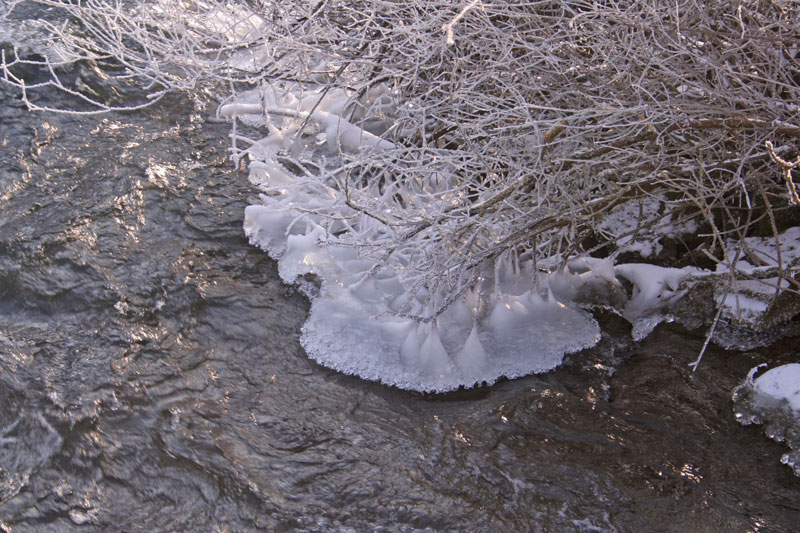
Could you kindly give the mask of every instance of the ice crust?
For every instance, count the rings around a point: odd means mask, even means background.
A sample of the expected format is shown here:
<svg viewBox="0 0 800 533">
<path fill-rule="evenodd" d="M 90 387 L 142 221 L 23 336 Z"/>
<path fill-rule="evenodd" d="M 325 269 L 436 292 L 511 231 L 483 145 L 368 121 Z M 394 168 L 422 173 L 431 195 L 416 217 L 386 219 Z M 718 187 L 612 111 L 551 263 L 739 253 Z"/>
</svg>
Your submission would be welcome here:
<svg viewBox="0 0 800 533">
<path fill-rule="evenodd" d="M 731 322 L 758 330 L 772 329 L 773 323 L 767 319 L 775 302 L 776 288 L 786 289 L 791 288 L 789 281 L 774 275 L 769 276 L 764 274 L 775 273 L 780 265 L 785 270 L 800 263 L 800 227 L 791 227 L 776 237 L 748 237 L 740 241 L 730 240 L 726 245 L 726 254 L 733 264 L 718 263 L 717 274 L 727 274 L 729 267 L 746 276 L 753 276 L 754 279 L 737 280 L 732 290 L 723 287 L 717 288 L 715 296 L 717 303 L 722 309 L 722 316 Z"/>
</svg>

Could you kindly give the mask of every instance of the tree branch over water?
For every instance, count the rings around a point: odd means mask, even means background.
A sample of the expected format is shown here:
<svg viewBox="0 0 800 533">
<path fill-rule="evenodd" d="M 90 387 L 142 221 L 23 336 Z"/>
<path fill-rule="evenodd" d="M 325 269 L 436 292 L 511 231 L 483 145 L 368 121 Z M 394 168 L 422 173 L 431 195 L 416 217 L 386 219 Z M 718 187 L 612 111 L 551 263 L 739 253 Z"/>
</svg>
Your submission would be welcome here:
<svg viewBox="0 0 800 533">
<path fill-rule="evenodd" d="M 794 1 L 696 2 L 692 0 L 600 2 L 565 0 L 441 2 L 401 1 L 240 2 L 154 0 L 150 2 L 35 0 L 69 14 L 65 24 L 43 23 L 60 54 L 33 58 L 6 49 L 2 67 L 4 81 L 19 88 L 32 110 L 40 108 L 34 96 L 38 89 L 56 88 L 77 97 L 81 113 L 121 107 L 61 82 L 61 71 L 77 61 L 90 62 L 109 78 L 138 83 L 146 97 L 132 109 L 171 91 L 190 91 L 205 83 L 230 91 L 226 114 L 267 129 L 271 136 L 234 149 L 236 157 L 275 159 L 265 191 L 271 195 L 290 186 L 276 176 L 285 171 L 308 185 L 342 193 L 339 203 L 301 206 L 297 216 L 314 214 L 339 241 L 395 271 L 405 285 L 426 288 L 425 318 L 437 316 L 463 287 L 474 285 L 490 263 L 510 254 L 536 259 L 538 268 L 554 271 L 587 251 L 620 252 L 629 229 L 616 233 L 601 224 L 615 208 L 652 198 L 660 207 L 639 215 L 633 239 L 656 239 L 663 212 L 674 212 L 708 230 L 696 254 L 732 268 L 723 242 L 727 237 L 772 236 L 798 223 L 793 187 L 800 136 L 800 5 Z M 49 73 L 48 81 L 26 81 L 25 73 L 35 66 Z M 371 218 L 381 229 L 349 223 L 354 212 Z M 775 162 L 780 165 L 783 181 L 775 180 Z M 22 0 L 8 3 L 10 17 Z M 765 212 L 774 223 L 763 225 Z"/>
</svg>

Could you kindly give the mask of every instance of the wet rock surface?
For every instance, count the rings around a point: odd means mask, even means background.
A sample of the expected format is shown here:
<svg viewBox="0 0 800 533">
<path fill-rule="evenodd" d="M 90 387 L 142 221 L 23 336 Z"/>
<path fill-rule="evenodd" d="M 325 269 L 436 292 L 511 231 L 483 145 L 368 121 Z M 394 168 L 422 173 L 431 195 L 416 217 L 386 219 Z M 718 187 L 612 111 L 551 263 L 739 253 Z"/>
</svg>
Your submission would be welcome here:
<svg viewBox="0 0 800 533">
<path fill-rule="evenodd" d="M 641 343 L 630 342 L 630 325 L 612 316 L 600 317 L 606 334 L 598 347 L 569 357 L 558 370 L 485 388 L 434 396 L 404 392 L 336 373 L 310 362 L 297 341 L 308 310 L 306 299 L 280 283 L 274 263 L 246 242 L 241 229 L 243 210 L 254 190 L 226 158 L 227 125 L 207 122 L 213 102 L 174 99 L 143 113 L 84 118 L 27 113 L 13 94 L 0 92 L 0 475 L 0 528 L 15 531 L 289 530 L 582 531 L 792 531 L 800 521 L 800 480 L 776 460 L 785 449 L 752 427 L 740 427 L 731 410 L 731 391 L 757 363 L 796 361 L 796 336 L 779 341 L 770 348 L 741 353 L 709 348 L 696 374 L 688 370 L 703 343 L 703 334 L 665 323 Z"/>
</svg>

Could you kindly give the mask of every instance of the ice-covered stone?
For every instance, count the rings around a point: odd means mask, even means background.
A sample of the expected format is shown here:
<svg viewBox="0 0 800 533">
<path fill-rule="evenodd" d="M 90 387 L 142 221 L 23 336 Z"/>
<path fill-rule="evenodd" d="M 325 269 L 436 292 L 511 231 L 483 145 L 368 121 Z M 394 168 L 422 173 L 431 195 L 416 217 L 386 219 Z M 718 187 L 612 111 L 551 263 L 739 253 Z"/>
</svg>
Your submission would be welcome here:
<svg viewBox="0 0 800 533">
<path fill-rule="evenodd" d="M 771 369 L 755 379 L 752 378 L 758 370 L 765 365 L 760 365 L 752 369 L 743 383 L 733 391 L 734 412 L 737 420 L 743 425 L 762 424 L 766 435 L 775 440 L 786 443 L 792 450 L 782 456 L 781 462 L 791 467 L 796 475 L 800 476 L 800 364 L 793 363 Z"/>
<path fill-rule="evenodd" d="M 793 363 L 774 368 L 766 372 L 755 380 L 754 389 L 757 401 L 766 407 L 780 408 L 785 407 L 791 410 L 800 418 L 800 363 Z"/>
</svg>

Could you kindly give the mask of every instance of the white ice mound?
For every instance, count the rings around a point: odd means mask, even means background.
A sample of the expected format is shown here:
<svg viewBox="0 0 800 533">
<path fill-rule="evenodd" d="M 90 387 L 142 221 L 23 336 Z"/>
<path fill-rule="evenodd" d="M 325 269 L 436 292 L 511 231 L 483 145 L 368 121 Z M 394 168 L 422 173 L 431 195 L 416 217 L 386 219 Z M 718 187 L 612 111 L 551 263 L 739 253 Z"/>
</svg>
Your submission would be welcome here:
<svg viewBox="0 0 800 533">
<path fill-rule="evenodd" d="M 623 310 L 623 316 L 633 324 L 632 335 L 635 341 L 641 340 L 651 333 L 654 328 L 665 318 L 661 310 L 668 307 L 686 294 L 687 290 L 681 285 L 697 269 L 685 268 L 680 269 L 663 267 L 647 264 L 621 264 L 614 268 L 615 274 L 630 281 L 634 287 L 632 297 Z"/>
</svg>

